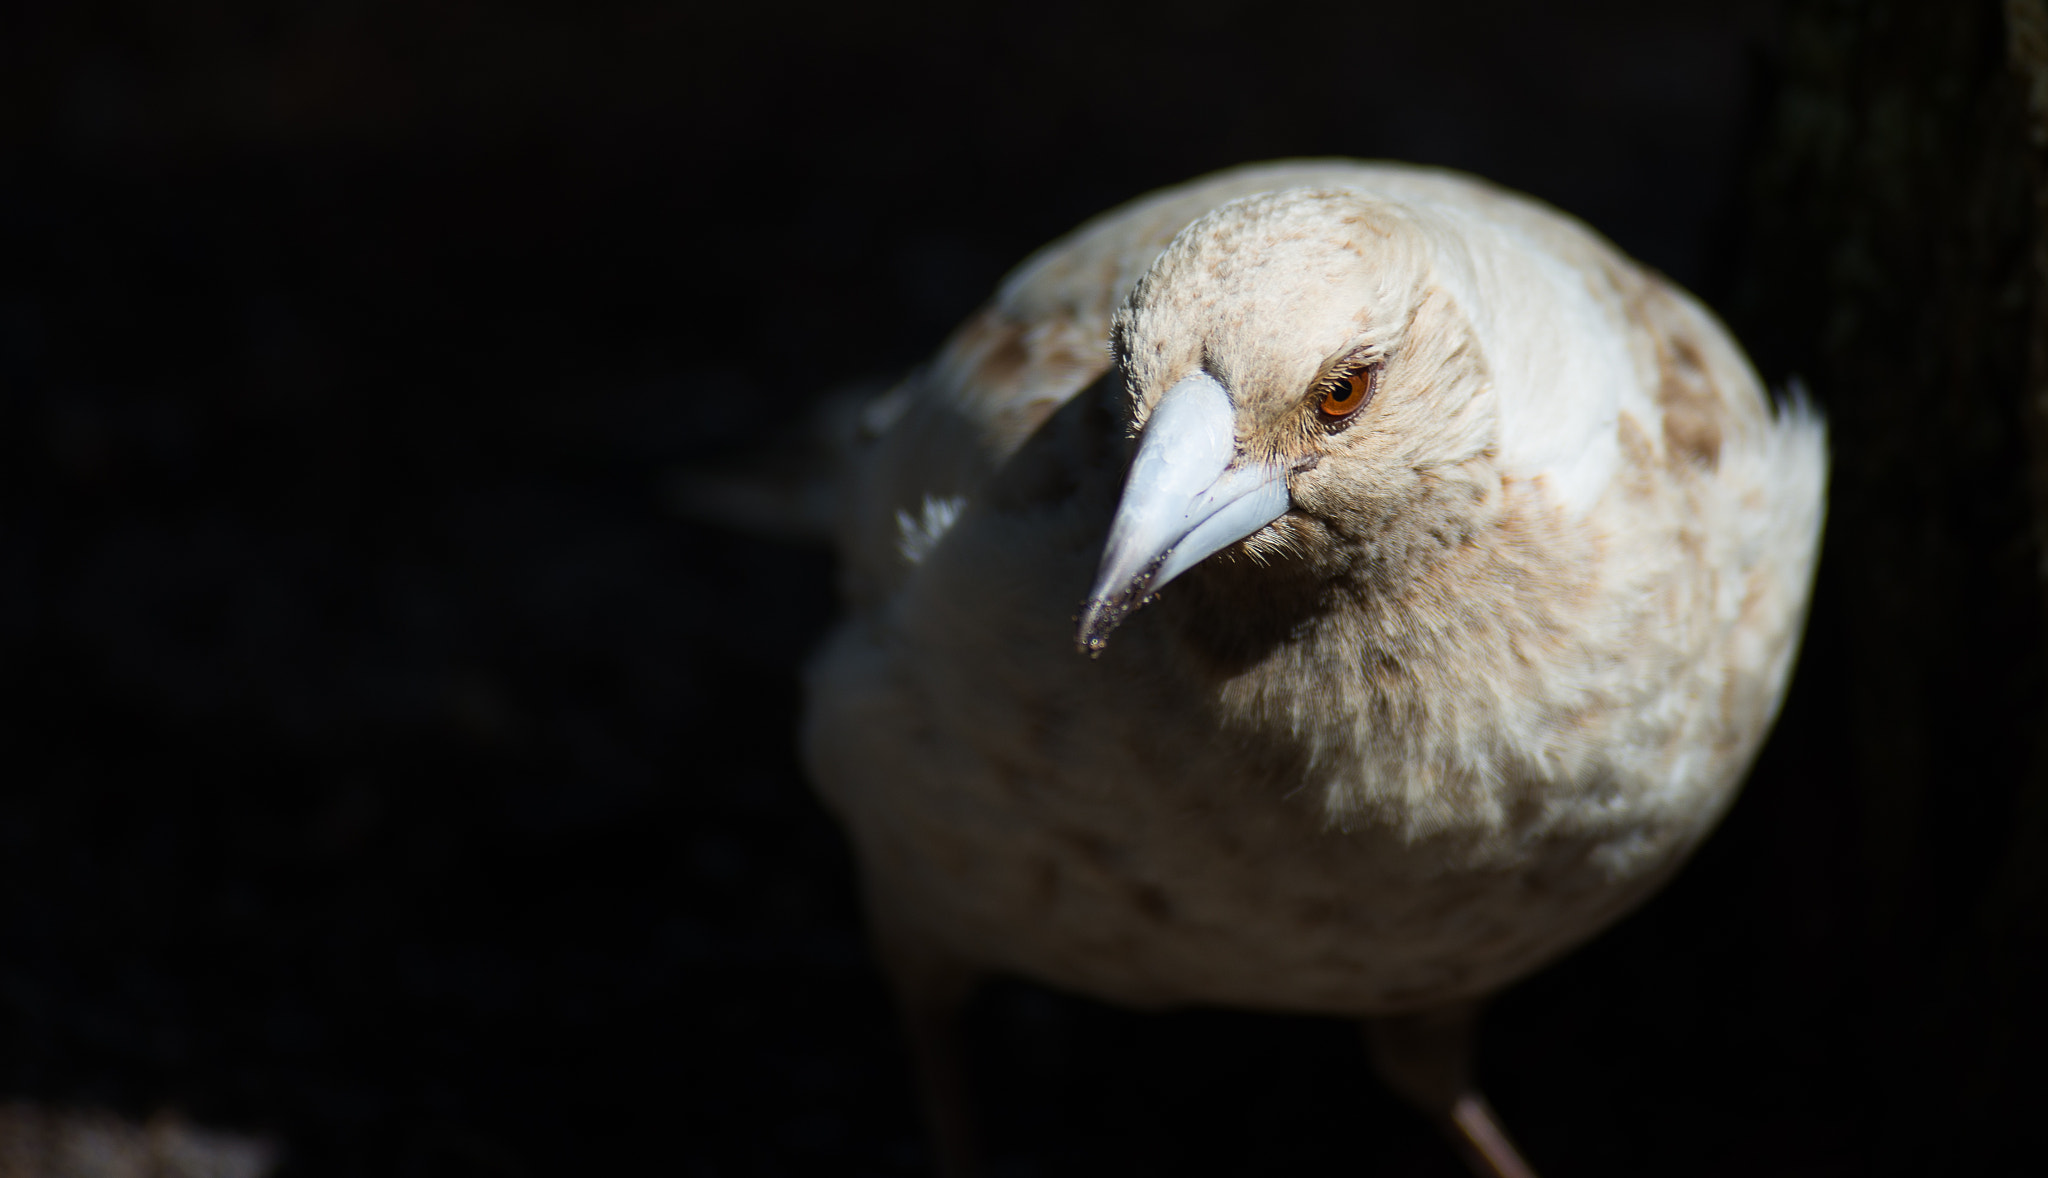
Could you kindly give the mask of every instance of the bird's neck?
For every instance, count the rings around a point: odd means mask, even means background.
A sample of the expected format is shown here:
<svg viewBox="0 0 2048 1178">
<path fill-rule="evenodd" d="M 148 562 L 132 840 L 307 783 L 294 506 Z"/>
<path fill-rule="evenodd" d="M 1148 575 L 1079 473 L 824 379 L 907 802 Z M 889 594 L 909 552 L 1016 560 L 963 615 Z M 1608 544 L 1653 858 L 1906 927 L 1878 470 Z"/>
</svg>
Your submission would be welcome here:
<svg viewBox="0 0 2048 1178">
<path fill-rule="evenodd" d="M 1393 728 L 1426 728 L 1428 714 L 1458 710 L 1526 676 L 1516 663 L 1525 652 L 1546 650 L 1567 629 L 1557 611 L 1588 592 L 1589 533 L 1552 510 L 1537 487 L 1514 485 L 1482 463 L 1424 475 L 1409 502 L 1335 521 L 1307 521 L 1293 558 L 1271 560 L 1263 567 L 1243 558 L 1206 564 L 1178 597 L 1162 600 L 1175 669 L 1216 708 L 1218 722 L 1319 760 L 1362 739 L 1385 741 Z"/>
<path fill-rule="evenodd" d="M 1306 649 L 1336 642 L 1366 658 L 1412 654 L 1417 609 L 1429 609 L 1438 588 L 1458 584 L 1477 554 L 1496 546 L 1515 525 L 1511 498 L 1490 462 L 1481 461 L 1420 473 L 1402 495 L 1364 504 L 1336 518 L 1289 516 L 1278 522 L 1279 542 L 1207 562 L 1183 578 L 1186 585 L 1164 595 L 1160 607 L 1191 669 L 1220 680 L 1244 675 L 1276 660 L 1295 665 Z"/>
</svg>

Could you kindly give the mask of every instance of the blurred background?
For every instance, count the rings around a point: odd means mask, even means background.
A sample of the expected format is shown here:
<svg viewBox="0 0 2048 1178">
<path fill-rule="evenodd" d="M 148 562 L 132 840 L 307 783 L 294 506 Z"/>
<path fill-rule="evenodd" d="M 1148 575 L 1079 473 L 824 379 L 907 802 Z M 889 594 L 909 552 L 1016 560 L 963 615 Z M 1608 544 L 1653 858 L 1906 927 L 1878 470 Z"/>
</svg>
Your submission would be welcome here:
<svg viewBox="0 0 2048 1178">
<path fill-rule="evenodd" d="M 2042 201 L 2048 103 L 2048 11 L 2039 0 L 1241 3 L 832 6 L 110 0 L 6 9 L 0 38 L 0 1101 L 190 1120 L 276 1142 L 284 1175 L 923 1174 L 926 1162 L 887 998 L 864 950 L 847 851 L 795 764 L 796 671 L 833 616 L 831 556 L 687 520 L 668 503 L 676 473 L 776 444 L 824 389 L 904 372 L 1033 248 L 1114 203 L 1227 164 L 1300 154 L 1390 157 L 1462 167 L 1557 203 L 1692 288 L 1728 317 L 1773 385 L 1799 375 L 1832 415 L 1837 461 L 1831 529 L 1807 651 L 1779 730 L 1730 820 L 1668 892 L 1582 952 L 1507 994 L 1491 1013 L 1481 1076 L 1538 1167 L 1552 1175 L 1974 1173 L 2038 1142 L 2038 1062 L 2048 1050 L 2048 675 L 2042 589 L 2048 367 Z M 1016 982 L 976 1003 L 970 1036 L 993 1174 L 1459 1174 L 1454 1157 L 1370 1079 L 1350 1026 L 1218 1011 L 1139 1016 Z"/>
</svg>

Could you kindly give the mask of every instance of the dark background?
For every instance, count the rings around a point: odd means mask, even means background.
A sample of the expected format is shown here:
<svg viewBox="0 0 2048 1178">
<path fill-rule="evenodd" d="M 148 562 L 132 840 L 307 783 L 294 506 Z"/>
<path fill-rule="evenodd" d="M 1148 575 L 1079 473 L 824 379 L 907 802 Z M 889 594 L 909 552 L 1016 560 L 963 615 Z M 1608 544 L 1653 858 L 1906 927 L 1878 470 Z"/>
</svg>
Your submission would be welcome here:
<svg viewBox="0 0 2048 1178">
<path fill-rule="evenodd" d="M 1800 373 L 1833 416 L 1838 467 L 1828 552 L 1806 656 L 1779 730 L 1727 825 L 1668 892 L 1590 947 L 1504 996 L 1490 1018 L 1482 1076 L 1537 1165 L 1551 1175 L 1977 1173 L 2036 1137 L 2048 821 L 2038 740 L 2047 685 L 2022 401 L 2038 308 L 2027 114 L 1997 3 L 1931 3 L 1209 4 L 841 7 L 331 3 L 134 2 L 60 4 L 0 16 L 0 963 L 0 1097 L 189 1116 L 283 1140 L 289 1174 L 544 1174 L 621 1167 L 695 1175 L 920 1174 L 924 1157 L 886 996 L 864 950 L 846 849 L 795 765 L 796 668 L 832 618 L 830 555 L 695 523 L 668 506 L 675 473 L 775 443 L 823 390 L 913 365 L 1029 250 L 1112 203 L 1219 166 L 1287 155 L 1385 156 L 1464 167 L 1558 203 L 1721 308 L 1774 384 Z M 979 1001 L 970 1024 L 994 1174 L 1457 1174 L 1455 1159 L 1371 1080 L 1347 1025 L 1220 1012 L 1141 1016 L 1011 982 Z"/>
</svg>

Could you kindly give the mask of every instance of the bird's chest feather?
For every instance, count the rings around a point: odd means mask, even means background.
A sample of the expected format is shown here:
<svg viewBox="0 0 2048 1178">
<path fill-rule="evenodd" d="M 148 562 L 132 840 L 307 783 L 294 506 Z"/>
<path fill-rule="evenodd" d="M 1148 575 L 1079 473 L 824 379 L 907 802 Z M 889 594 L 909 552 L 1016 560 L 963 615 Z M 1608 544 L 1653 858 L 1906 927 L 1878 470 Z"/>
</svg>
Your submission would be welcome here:
<svg viewBox="0 0 2048 1178">
<path fill-rule="evenodd" d="M 820 783 L 859 841 L 875 900 L 971 958 L 1139 1004 L 1199 1001 L 1300 1009 L 1373 1011 L 1495 986 L 1575 943 L 1652 888 L 1703 825 L 1645 804 L 1626 754 L 1643 739 L 1618 740 L 1601 707 L 1616 703 L 1628 618 L 1586 607 L 1588 558 L 1548 534 L 1524 544 L 1462 545 L 1456 573 L 1377 600 L 1270 567 L 1228 625 L 1203 625 L 1219 602 L 1243 596 L 1229 565 L 1203 570 L 1139 614 L 1100 660 L 1075 654 L 1069 621 L 1098 545 L 1105 495 L 1082 476 L 1054 499 L 990 500 L 966 512 L 881 616 L 847 626 L 812 670 L 809 752 Z"/>
</svg>

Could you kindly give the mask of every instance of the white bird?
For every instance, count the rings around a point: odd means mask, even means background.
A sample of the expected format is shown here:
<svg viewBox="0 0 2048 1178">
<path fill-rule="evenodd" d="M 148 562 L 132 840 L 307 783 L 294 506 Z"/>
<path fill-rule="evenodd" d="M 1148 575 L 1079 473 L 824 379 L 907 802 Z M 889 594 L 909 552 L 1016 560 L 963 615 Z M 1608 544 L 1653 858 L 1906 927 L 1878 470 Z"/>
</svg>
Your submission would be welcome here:
<svg viewBox="0 0 2048 1178">
<path fill-rule="evenodd" d="M 1803 622 L 1823 514 L 1824 426 L 1801 402 L 1774 409 L 1729 333 L 1692 298 L 1576 221 L 1531 199 L 1446 170 L 1334 161 L 1244 167 L 1146 197 L 1094 220 L 1027 260 L 924 369 L 869 410 L 873 438 L 843 493 L 840 539 L 850 613 L 809 669 L 805 750 L 810 772 L 857 847 L 871 927 L 909 1023 L 944 1172 L 973 1168 L 951 1013 L 978 976 L 1004 971 L 1138 1008 L 1206 1004 L 1361 1017 L 1381 1076 L 1438 1121 L 1481 1174 L 1529 1173 L 1469 1078 L 1471 1026 L 1479 1001 L 1593 936 L 1666 882 L 1729 805 L 1780 705 Z"/>
</svg>

